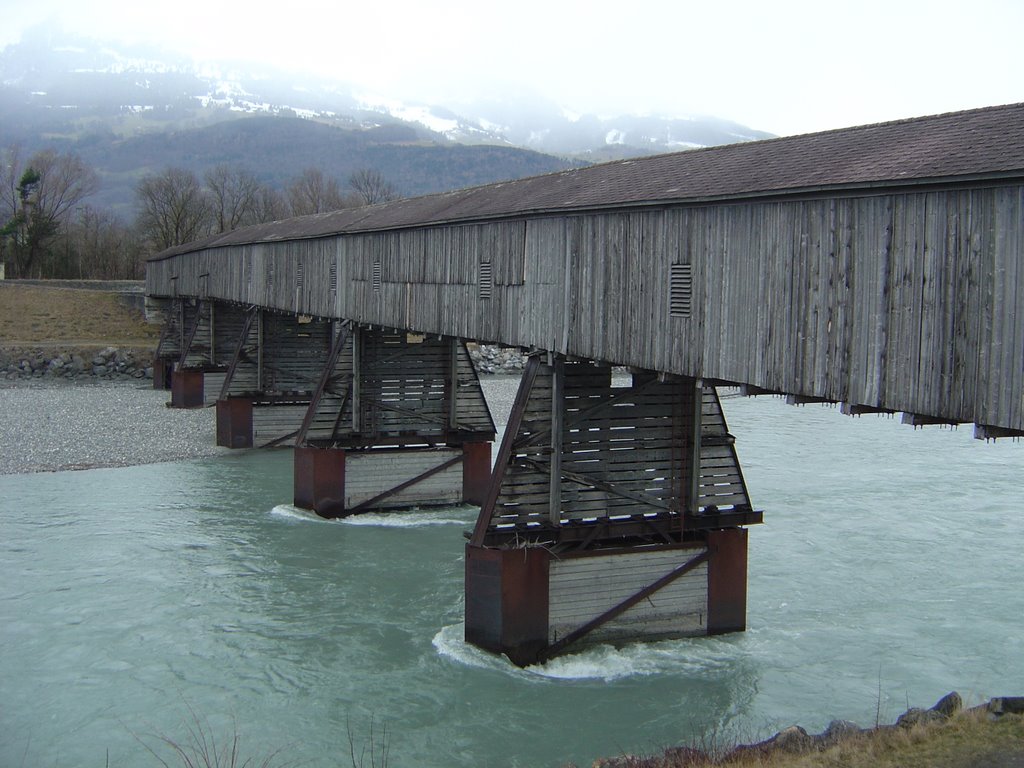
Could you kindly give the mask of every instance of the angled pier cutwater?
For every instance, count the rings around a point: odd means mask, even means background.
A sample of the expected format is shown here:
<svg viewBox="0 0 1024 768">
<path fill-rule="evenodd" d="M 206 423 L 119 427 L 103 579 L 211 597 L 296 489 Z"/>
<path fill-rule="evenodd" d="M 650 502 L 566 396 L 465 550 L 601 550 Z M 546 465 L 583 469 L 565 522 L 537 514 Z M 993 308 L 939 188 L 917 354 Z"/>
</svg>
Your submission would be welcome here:
<svg viewBox="0 0 1024 768">
<path fill-rule="evenodd" d="M 902 412 L 908 424 L 971 423 L 980 439 L 1024 435 L 1024 105 L 1019 104 L 631 160 L 447 193 L 259 225 L 171 249 L 151 259 L 147 268 L 148 304 L 165 325 L 155 380 L 171 387 L 175 406 L 218 405 L 218 442 L 232 446 L 295 444 L 296 502 L 326 515 L 463 500 L 481 504 L 480 518 L 466 545 L 467 639 L 526 665 L 583 640 L 737 631 L 745 626 L 746 526 L 758 522 L 714 388 L 728 383 L 748 393 L 783 393 L 794 403 L 835 402 L 847 413 Z M 495 431 L 466 352 L 466 341 L 521 347 L 531 358 L 491 473 L 490 444 Z"/>
</svg>

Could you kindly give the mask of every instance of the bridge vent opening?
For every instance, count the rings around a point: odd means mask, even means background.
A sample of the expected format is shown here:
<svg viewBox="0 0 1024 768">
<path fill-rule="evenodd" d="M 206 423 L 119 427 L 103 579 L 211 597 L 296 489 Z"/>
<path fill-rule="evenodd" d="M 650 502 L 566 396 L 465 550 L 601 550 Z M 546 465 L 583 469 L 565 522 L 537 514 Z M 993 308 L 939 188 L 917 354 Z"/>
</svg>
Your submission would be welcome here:
<svg viewBox="0 0 1024 768">
<path fill-rule="evenodd" d="M 534 354 L 526 365 L 477 523 L 465 548 L 466 642 L 507 656 L 519 666 L 541 662 L 580 643 L 613 642 L 722 633 L 745 630 L 747 525 L 762 522 L 761 512 L 753 510 L 716 390 L 696 379 L 633 369 L 625 387 L 606 363 Z"/>
<path fill-rule="evenodd" d="M 481 503 L 490 479 L 491 447 L 495 434 L 495 426 L 465 344 L 459 339 L 338 323 L 328 355 L 298 431 L 294 456 L 294 504 L 326 517 L 341 517 L 363 512 L 462 503 Z"/>
</svg>

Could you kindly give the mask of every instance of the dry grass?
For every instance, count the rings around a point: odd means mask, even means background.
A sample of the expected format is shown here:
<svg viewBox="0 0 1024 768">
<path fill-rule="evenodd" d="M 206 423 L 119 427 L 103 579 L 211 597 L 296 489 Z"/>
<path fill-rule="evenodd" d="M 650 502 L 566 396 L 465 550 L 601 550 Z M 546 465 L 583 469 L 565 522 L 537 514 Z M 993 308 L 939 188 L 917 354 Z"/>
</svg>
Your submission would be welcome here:
<svg viewBox="0 0 1024 768">
<path fill-rule="evenodd" d="M 10 347 L 52 345 L 83 347 L 95 346 L 154 347 L 159 339 L 159 328 L 146 323 L 141 313 L 130 308 L 114 294 L 100 291 L 22 285 L 0 281 L 0 344 Z"/>
<path fill-rule="evenodd" d="M 993 722 L 985 712 L 965 712 L 945 722 L 906 728 L 891 727 L 853 736 L 830 748 L 801 754 L 771 751 L 748 750 L 731 754 L 722 749 L 707 750 L 701 746 L 669 750 L 662 755 L 639 758 L 614 758 L 603 764 L 617 768 L 711 768 L 721 766 L 746 768 L 1024 768 L 1024 716 L 1008 714 Z M 708 756 L 708 751 L 722 755 L 716 758 Z"/>
<path fill-rule="evenodd" d="M 783 758 L 765 763 L 766 768 L 946 768 L 966 768 L 976 766 L 1024 766 L 1024 718 L 1016 715 L 1006 715 L 992 723 L 985 714 L 968 713 L 955 717 L 945 723 L 882 730 L 850 740 L 825 751 L 797 757 Z"/>
</svg>

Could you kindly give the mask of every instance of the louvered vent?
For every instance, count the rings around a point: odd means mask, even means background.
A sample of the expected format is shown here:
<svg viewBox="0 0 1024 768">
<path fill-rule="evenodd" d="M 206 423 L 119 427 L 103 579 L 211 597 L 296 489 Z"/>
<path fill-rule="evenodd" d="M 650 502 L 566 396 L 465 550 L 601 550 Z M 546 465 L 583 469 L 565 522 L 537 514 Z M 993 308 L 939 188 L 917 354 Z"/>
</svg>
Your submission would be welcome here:
<svg viewBox="0 0 1024 768">
<path fill-rule="evenodd" d="M 478 273 L 478 295 L 480 299 L 490 299 L 492 296 L 493 282 L 492 262 L 480 262 Z"/>
<path fill-rule="evenodd" d="M 304 266 L 301 261 L 296 264 L 297 269 L 296 276 L 296 281 L 297 287 L 301 289 L 304 284 Z"/>
<path fill-rule="evenodd" d="M 330 292 L 337 292 L 337 262 L 332 262 L 329 266 L 329 288 Z"/>
<path fill-rule="evenodd" d="M 670 315 L 674 317 L 690 317 L 692 309 L 692 264 L 672 264 L 670 275 Z"/>
<path fill-rule="evenodd" d="M 372 272 L 372 287 L 374 291 L 381 291 L 382 276 L 381 261 L 378 259 L 373 261 Z"/>
</svg>

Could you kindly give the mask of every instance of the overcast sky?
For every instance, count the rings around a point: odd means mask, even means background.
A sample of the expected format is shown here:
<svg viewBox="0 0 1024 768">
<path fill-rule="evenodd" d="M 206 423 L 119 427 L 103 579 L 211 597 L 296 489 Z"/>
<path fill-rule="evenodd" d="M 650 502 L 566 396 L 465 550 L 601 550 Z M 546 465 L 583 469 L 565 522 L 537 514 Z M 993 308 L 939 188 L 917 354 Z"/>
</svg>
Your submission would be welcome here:
<svg viewBox="0 0 1024 768">
<path fill-rule="evenodd" d="M 1024 100 L 1024 0 L 859 0 L 851 2 L 832 0 L 708 0 L 698 3 L 687 0 L 523 0 L 491 1 L 311 0 L 265 3 L 230 0 L 88 0 L 0 0 L 0 47 L 19 40 L 24 28 L 53 18 L 94 38 L 155 43 L 205 59 L 261 60 L 293 70 L 355 82 L 386 95 L 445 103 L 470 93 L 485 92 L 499 97 L 510 90 L 532 90 L 574 111 L 604 114 L 646 112 L 672 116 L 713 115 L 784 135 Z"/>
</svg>

